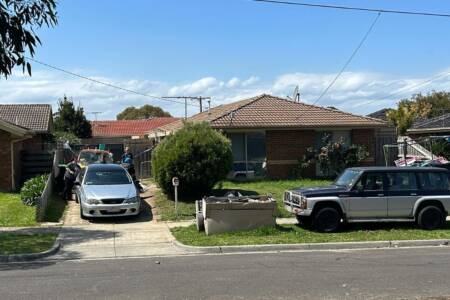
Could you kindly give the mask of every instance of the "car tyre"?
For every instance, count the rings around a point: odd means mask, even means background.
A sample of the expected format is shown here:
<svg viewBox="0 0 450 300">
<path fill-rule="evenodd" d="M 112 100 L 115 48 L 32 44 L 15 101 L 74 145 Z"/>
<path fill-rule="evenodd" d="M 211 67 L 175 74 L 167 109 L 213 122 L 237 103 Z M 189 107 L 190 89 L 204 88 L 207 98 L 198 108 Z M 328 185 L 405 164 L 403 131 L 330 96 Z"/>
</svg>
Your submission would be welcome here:
<svg viewBox="0 0 450 300">
<path fill-rule="evenodd" d="M 320 232 L 335 232 L 339 230 L 342 217 L 340 212 L 336 209 L 332 207 L 326 207 L 319 210 L 314 216 L 313 221 L 313 225 L 316 230 Z"/>
<path fill-rule="evenodd" d="M 426 230 L 432 230 L 440 228 L 444 225 L 445 220 L 445 216 L 443 212 L 439 207 L 432 205 L 424 207 L 419 213 L 418 216 L 418 225 L 422 228 Z"/>
</svg>

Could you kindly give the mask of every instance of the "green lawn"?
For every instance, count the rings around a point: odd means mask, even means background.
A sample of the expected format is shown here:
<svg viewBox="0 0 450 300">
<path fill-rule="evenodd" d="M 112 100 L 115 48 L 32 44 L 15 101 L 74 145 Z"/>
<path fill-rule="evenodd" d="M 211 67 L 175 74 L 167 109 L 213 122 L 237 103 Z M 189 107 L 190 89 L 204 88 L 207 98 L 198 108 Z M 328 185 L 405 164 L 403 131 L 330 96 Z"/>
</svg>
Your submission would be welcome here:
<svg viewBox="0 0 450 300">
<path fill-rule="evenodd" d="M 37 226 L 38 224 L 35 218 L 35 207 L 25 206 L 21 201 L 19 194 L 7 193 L 0 193 L 0 227 L 14 227 Z"/>
<path fill-rule="evenodd" d="M 400 223 L 394 224 L 368 224 L 348 225 L 343 231 L 336 233 L 320 233 L 305 229 L 295 225 L 284 225 L 273 227 L 268 227 L 247 231 L 241 231 L 218 234 L 208 236 L 203 232 L 198 232 L 194 224 L 188 227 L 179 227 L 171 229 L 172 233 L 178 241 L 186 245 L 199 246 L 215 246 L 238 245 L 271 244 L 319 243 L 334 242 L 378 241 L 391 240 L 417 240 L 440 239 L 446 239 L 450 238 L 450 224 L 448 221 L 444 229 L 431 231 L 421 230 L 413 224 Z"/>
<path fill-rule="evenodd" d="M 58 234 L 51 233 L 43 234 L 32 234 L 28 235 L 22 234 L 0 233 L 0 255 L 5 255 L 27 253 L 36 253 L 45 251 L 51 248 L 53 245 Z"/>
<path fill-rule="evenodd" d="M 303 179 L 301 180 L 262 180 L 247 182 L 241 182 L 225 181 L 218 184 L 212 192 L 213 195 L 222 196 L 228 191 L 232 190 L 236 190 L 245 195 L 266 194 L 271 194 L 277 200 L 279 217 L 292 217 L 283 207 L 282 201 L 283 199 L 283 194 L 286 189 L 290 189 L 298 187 L 318 186 L 330 184 L 330 181 L 324 180 L 317 180 Z M 178 219 L 176 216 L 173 201 L 168 199 L 162 192 L 158 192 L 155 196 L 158 213 L 163 221 L 174 220 L 183 220 L 195 218 L 195 205 L 193 201 L 183 201 L 184 199 L 180 199 L 178 207 Z"/>
</svg>

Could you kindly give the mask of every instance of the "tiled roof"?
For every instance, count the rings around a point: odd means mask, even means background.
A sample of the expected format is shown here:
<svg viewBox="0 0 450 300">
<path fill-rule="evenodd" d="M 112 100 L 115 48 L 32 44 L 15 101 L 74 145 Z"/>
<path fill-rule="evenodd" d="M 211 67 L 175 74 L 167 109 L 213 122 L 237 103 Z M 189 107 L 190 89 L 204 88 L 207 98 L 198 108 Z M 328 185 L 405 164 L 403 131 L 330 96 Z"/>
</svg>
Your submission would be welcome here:
<svg viewBox="0 0 450 300">
<path fill-rule="evenodd" d="M 51 125 L 52 113 L 51 105 L 45 104 L 0 104 L 0 119 L 19 126 L 38 132 L 47 132 L 51 130 L 50 125 Z"/>
<path fill-rule="evenodd" d="M 384 109 L 379 110 L 369 114 L 366 116 L 369 117 L 379 119 L 385 121 L 387 121 L 387 113 L 393 109 L 388 108 L 384 108 Z"/>
<path fill-rule="evenodd" d="M 153 130 L 155 128 L 171 123 L 176 122 L 179 118 L 165 117 L 157 117 L 152 119 L 140 120 L 125 120 L 97 121 L 91 121 L 92 129 L 92 137 L 98 137 L 100 136 L 105 137 L 132 136 L 142 136 Z"/>
<path fill-rule="evenodd" d="M 413 130 L 430 129 L 437 129 L 437 130 L 441 128 L 450 128 L 450 114 L 444 114 L 444 115 L 428 119 L 423 119 L 416 121 L 413 125 L 410 130 L 415 131 Z"/>
<path fill-rule="evenodd" d="M 211 109 L 210 112 L 204 112 L 188 118 L 188 121 L 208 121 L 212 127 L 220 129 L 243 128 L 247 129 L 256 128 L 300 128 L 335 127 L 382 127 L 387 126 L 387 123 L 378 119 L 348 113 L 338 110 L 296 102 L 282 98 L 264 94 L 259 96 L 220 106 Z M 156 129 L 159 131 L 174 131 L 182 127 L 182 120 Z"/>
<path fill-rule="evenodd" d="M 229 112 L 234 110 L 253 101 L 257 97 L 251 98 L 235 102 L 228 104 L 220 105 L 216 107 L 210 109 L 209 111 L 205 111 L 188 118 L 188 121 L 195 122 L 200 122 L 204 121 L 209 122 L 218 118 Z M 175 131 L 181 128 L 183 124 L 184 119 L 179 119 L 178 121 L 156 128 L 157 131 L 165 132 L 170 132 Z"/>
</svg>

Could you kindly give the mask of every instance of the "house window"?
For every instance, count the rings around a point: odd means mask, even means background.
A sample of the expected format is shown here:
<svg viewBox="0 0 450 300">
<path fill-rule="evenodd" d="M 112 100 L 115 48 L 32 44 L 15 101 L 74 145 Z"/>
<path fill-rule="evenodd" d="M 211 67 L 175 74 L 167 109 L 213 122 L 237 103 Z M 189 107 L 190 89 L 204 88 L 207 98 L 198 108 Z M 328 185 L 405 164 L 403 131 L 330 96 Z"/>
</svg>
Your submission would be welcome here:
<svg viewBox="0 0 450 300">
<path fill-rule="evenodd" d="M 234 162 L 233 165 L 233 170 L 241 172 L 251 172 L 256 176 L 262 176 L 264 172 L 264 164 L 266 157 L 266 151 L 265 132 L 250 132 L 248 133 L 232 133 L 228 134 L 232 144 L 232 150 Z"/>
</svg>

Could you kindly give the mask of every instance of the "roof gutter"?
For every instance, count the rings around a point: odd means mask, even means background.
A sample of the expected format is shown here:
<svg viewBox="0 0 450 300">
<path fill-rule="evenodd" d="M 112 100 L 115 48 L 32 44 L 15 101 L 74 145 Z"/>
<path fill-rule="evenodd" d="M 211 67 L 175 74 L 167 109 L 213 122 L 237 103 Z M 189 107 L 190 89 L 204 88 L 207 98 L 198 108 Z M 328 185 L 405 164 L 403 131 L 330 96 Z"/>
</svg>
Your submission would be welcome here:
<svg viewBox="0 0 450 300">
<path fill-rule="evenodd" d="M 439 128 L 428 128 L 418 129 L 420 128 L 414 129 L 409 129 L 408 128 L 407 133 L 426 133 L 441 132 L 443 131 L 450 132 L 450 127 L 441 127 Z"/>
</svg>

